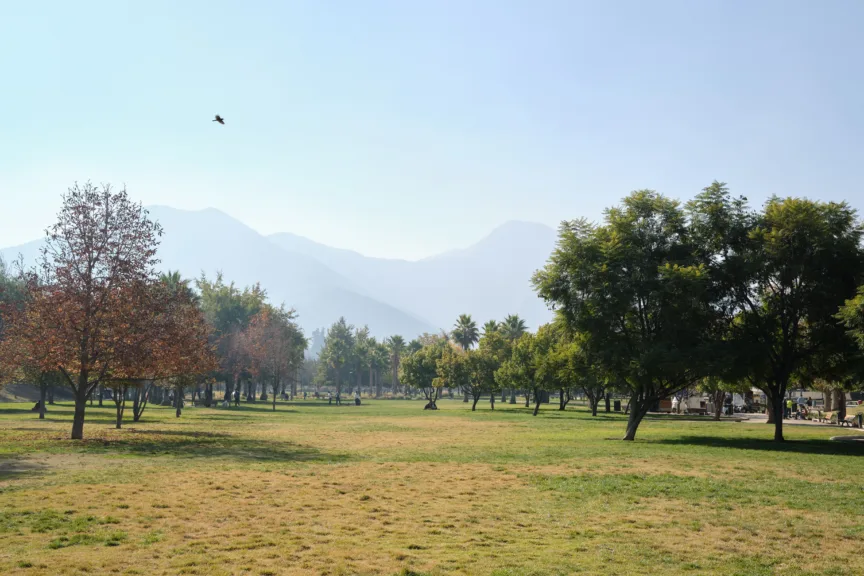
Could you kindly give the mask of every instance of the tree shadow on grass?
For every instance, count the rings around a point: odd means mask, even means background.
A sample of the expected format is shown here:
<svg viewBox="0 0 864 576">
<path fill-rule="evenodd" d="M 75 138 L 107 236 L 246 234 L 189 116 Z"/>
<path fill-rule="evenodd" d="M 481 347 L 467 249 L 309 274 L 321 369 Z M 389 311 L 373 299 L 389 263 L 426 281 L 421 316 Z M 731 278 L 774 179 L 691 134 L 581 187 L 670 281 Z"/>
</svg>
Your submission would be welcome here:
<svg viewBox="0 0 864 576">
<path fill-rule="evenodd" d="M 44 464 L 37 462 L 15 458 L 0 460 L 0 481 L 9 481 L 24 476 L 33 472 L 43 471 L 46 467 Z"/>
<path fill-rule="evenodd" d="M 52 451 L 139 457 L 173 457 L 179 459 L 223 459 L 247 462 L 343 462 L 349 459 L 348 454 L 324 452 L 312 447 L 285 441 L 254 439 L 222 433 L 194 431 L 129 428 L 121 429 L 120 437 L 114 438 L 87 437 L 83 440 L 72 440 L 59 437 L 52 446 Z M 39 430 L 30 428 L 14 428 L 21 431 Z"/>
<path fill-rule="evenodd" d="M 225 408 L 218 406 L 211 406 L 209 409 L 203 406 L 191 408 L 192 410 L 201 410 L 199 409 L 209 410 L 243 412 L 264 412 L 273 414 L 280 413 L 295 413 L 298 411 L 291 408 L 292 405 L 277 403 L 277 409 L 274 411 L 271 404 L 266 404 L 262 402 L 257 404 L 242 404 L 239 406 L 233 406 Z M 183 409 L 185 410 L 190 409 L 189 407 Z"/>
<path fill-rule="evenodd" d="M 753 450 L 807 454 L 839 455 L 850 456 L 864 456 L 864 443 L 842 442 L 823 439 L 789 440 L 782 442 L 774 442 L 773 440 L 746 438 L 736 438 L 705 436 L 683 436 L 685 437 L 646 441 L 652 444 L 681 445 L 700 446 L 720 448 L 732 448 L 744 450 Z"/>
</svg>

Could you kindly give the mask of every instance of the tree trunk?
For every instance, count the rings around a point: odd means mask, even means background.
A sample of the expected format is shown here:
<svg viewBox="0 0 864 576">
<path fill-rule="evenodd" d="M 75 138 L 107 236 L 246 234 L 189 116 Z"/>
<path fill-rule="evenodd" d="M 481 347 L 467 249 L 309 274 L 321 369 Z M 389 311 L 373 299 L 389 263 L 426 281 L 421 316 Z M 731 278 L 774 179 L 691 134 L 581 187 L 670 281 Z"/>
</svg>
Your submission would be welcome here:
<svg viewBox="0 0 864 576">
<path fill-rule="evenodd" d="M 559 411 L 564 411 L 566 407 L 567 402 L 565 398 L 565 389 L 560 387 L 559 392 Z"/>
<path fill-rule="evenodd" d="M 781 389 L 780 393 L 768 395 L 769 409 L 773 418 L 773 422 L 769 416 L 769 423 L 773 423 L 775 427 L 774 436 L 774 441 L 780 442 L 784 442 L 783 432 L 784 402 L 785 390 Z"/>
<path fill-rule="evenodd" d="M 841 389 L 836 391 L 837 398 L 838 402 L 838 424 L 842 424 L 847 414 L 846 405 L 845 391 Z"/>
<path fill-rule="evenodd" d="M 103 407 L 104 387 L 101 383 L 98 387 L 98 392 L 99 396 L 98 401 L 98 405 L 99 407 Z"/>
<path fill-rule="evenodd" d="M 495 406 L 495 398 L 496 396 L 493 390 L 490 394 L 490 402 L 491 410 L 493 410 L 494 412 Z"/>
<path fill-rule="evenodd" d="M 48 390 L 48 403 L 51 405 L 55 404 L 54 403 L 54 385 L 53 383 L 49 385 Z"/>
<path fill-rule="evenodd" d="M 176 407 L 175 417 L 179 418 L 181 416 L 183 401 L 183 388 L 175 388 L 175 409 Z"/>
<path fill-rule="evenodd" d="M 591 409 L 592 416 L 597 416 L 598 407 L 599 403 L 599 397 L 595 394 L 588 395 L 590 409 Z"/>
<path fill-rule="evenodd" d="M 153 385 L 153 381 L 141 381 L 137 383 L 133 398 L 133 421 L 138 422 L 141 417 L 149 399 L 149 395 Z"/>
<path fill-rule="evenodd" d="M 275 380 L 273 385 L 272 402 L 272 410 L 276 412 L 276 401 L 278 393 L 279 385 L 279 384 L 278 380 Z"/>
<path fill-rule="evenodd" d="M 823 392 L 824 400 L 824 411 L 832 411 L 834 407 L 833 402 L 834 398 L 833 397 L 833 391 L 829 389 Z"/>
<path fill-rule="evenodd" d="M 631 441 L 635 440 L 636 433 L 639 425 L 646 414 L 647 414 L 650 404 L 647 400 L 643 401 L 634 396 L 630 398 L 629 407 L 630 411 L 625 436 L 622 440 Z"/>
<path fill-rule="evenodd" d="M 501 394 L 501 401 L 502 403 L 506 402 L 506 390 L 502 389 Z"/>
<path fill-rule="evenodd" d="M 480 395 L 478 394 L 476 395 L 474 395 L 473 400 L 472 409 L 471 407 L 472 412 L 476 410 L 476 406 L 480 398 Z M 467 399 L 467 395 L 466 393 L 466 397 Z"/>
<path fill-rule="evenodd" d="M 538 413 L 540 404 L 540 400 L 541 398 L 538 390 L 534 390 L 535 407 L 534 408 L 533 412 L 533 416 L 536 416 Z"/>
<path fill-rule="evenodd" d="M 713 419 L 718 422 L 721 418 L 723 407 L 723 403 L 725 399 L 725 392 L 718 390 L 712 394 L 712 398 L 714 405 L 714 412 Z"/>
<path fill-rule="evenodd" d="M 531 407 L 530 406 L 530 393 L 529 391 L 525 391 L 525 408 Z"/>
<path fill-rule="evenodd" d="M 86 405 L 89 394 L 88 395 L 89 374 L 86 368 L 79 373 L 78 381 L 75 393 L 75 409 L 71 434 L 71 439 L 75 440 L 79 440 L 83 439 L 83 433 Z"/>
<path fill-rule="evenodd" d="M 40 379 L 40 400 L 39 419 L 45 419 L 46 405 L 45 407 L 46 402 L 47 390 L 48 386 L 45 380 L 43 375 Z"/>
<path fill-rule="evenodd" d="M 611 407 L 610 403 L 611 399 L 611 394 L 607 393 L 605 395 L 605 410 L 606 414 L 611 412 Z M 634 429 L 634 433 L 635 435 L 635 431 Z M 637 425 L 638 427 L 638 422 Z"/>
<path fill-rule="evenodd" d="M 114 389 L 114 398 L 116 409 L 116 418 L 115 429 L 121 429 L 123 416 L 125 410 L 126 392 L 129 385 L 123 385 L 120 387 Z"/>
<path fill-rule="evenodd" d="M 509 403 L 514 406 L 517 402 L 516 395 L 516 390 L 514 389 L 510 389 L 510 399 Z"/>
</svg>

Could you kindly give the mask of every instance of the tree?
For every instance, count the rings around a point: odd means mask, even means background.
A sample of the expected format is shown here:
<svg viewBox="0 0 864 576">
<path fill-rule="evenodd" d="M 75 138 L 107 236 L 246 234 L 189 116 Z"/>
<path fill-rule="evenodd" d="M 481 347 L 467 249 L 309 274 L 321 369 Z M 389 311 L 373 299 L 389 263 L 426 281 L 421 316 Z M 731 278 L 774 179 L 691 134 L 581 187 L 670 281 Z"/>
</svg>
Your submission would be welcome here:
<svg viewBox="0 0 864 576">
<path fill-rule="evenodd" d="M 626 386 L 630 393 L 630 409 L 625 440 L 635 440 L 636 430 L 647 412 L 660 400 L 694 384 L 710 373 L 710 362 L 716 347 L 715 313 L 704 268 L 694 254 L 685 216 L 677 203 L 650 190 L 631 193 L 620 206 L 606 210 L 604 225 L 594 226 L 583 220 L 565 222 L 560 228 L 558 245 L 546 267 L 534 276 L 534 285 L 541 297 L 558 310 L 569 331 L 582 334 L 604 374 Z"/>
<path fill-rule="evenodd" d="M 540 392 L 548 381 L 549 373 L 543 370 L 543 363 L 548 353 L 551 342 L 550 334 L 541 327 L 536 336 L 526 332 L 513 344 L 511 357 L 502 364 L 495 374 L 495 378 L 499 385 L 528 391 L 535 400 L 534 417 L 538 414 L 541 396 Z"/>
<path fill-rule="evenodd" d="M 404 338 L 399 335 L 393 335 L 387 341 L 387 345 L 389 349 L 390 357 L 390 364 L 392 373 L 391 377 L 392 393 L 396 395 L 400 385 L 399 379 L 399 375 L 401 360 L 406 350 L 406 344 Z"/>
<path fill-rule="evenodd" d="M 568 334 L 564 333 L 551 349 L 549 361 L 554 380 L 557 384 L 561 398 L 559 409 L 565 410 L 567 402 L 565 396 L 569 399 L 569 388 L 574 385 L 580 389 L 588 399 L 592 416 L 596 416 L 600 400 L 604 398 L 607 389 L 606 378 L 601 372 L 590 352 L 587 339 L 577 334 Z"/>
<path fill-rule="evenodd" d="M 353 326 L 349 325 L 344 318 L 341 318 L 328 329 L 325 339 L 325 343 L 320 355 L 321 364 L 328 382 L 332 382 L 336 389 L 337 395 L 341 395 L 342 386 L 346 373 L 346 367 L 351 368 L 347 365 L 351 361 L 354 347 L 354 341 Z"/>
<path fill-rule="evenodd" d="M 463 391 L 466 397 L 470 394 L 474 396 L 473 412 L 482 389 L 472 380 L 469 363 L 469 352 L 463 349 L 459 349 L 448 345 L 443 347 L 436 369 L 440 386 Z"/>
<path fill-rule="evenodd" d="M 82 439 L 87 398 L 106 378 L 120 351 L 119 343 L 127 338 L 148 338 L 151 327 L 147 325 L 148 315 L 135 315 L 133 309 L 137 291 L 144 289 L 155 280 L 156 249 L 161 228 L 149 219 L 147 213 L 141 206 L 130 201 L 125 191 L 115 192 L 108 186 L 98 188 L 88 183 L 79 187 L 76 183 L 63 197 L 63 205 L 56 224 L 49 229 L 39 263 L 40 283 L 32 273 L 28 282 L 31 303 L 28 307 L 28 323 L 35 328 L 73 392 L 75 407 L 71 438 Z"/>
<path fill-rule="evenodd" d="M 503 336 L 512 342 L 516 341 L 527 331 L 527 327 L 525 321 L 515 314 L 511 314 L 506 316 L 504 320 L 499 325 L 498 330 Z M 515 404 L 517 390 L 511 387 L 510 392 L 510 404 Z M 526 395 L 526 408 L 528 405 L 528 399 Z"/>
<path fill-rule="evenodd" d="M 767 395 L 774 426 L 774 440 L 783 441 L 783 403 L 791 380 L 808 366 L 825 365 L 824 357 L 844 348 L 845 333 L 834 315 L 846 300 L 853 298 L 862 277 L 861 227 L 854 210 L 844 203 L 827 203 L 796 198 L 770 198 L 759 214 L 748 210 L 744 199 L 732 199 L 724 184 L 716 182 L 688 205 L 692 220 L 704 231 L 700 236 L 716 239 L 715 246 L 710 246 L 707 266 L 713 281 L 728 295 L 721 308 L 727 318 L 727 341 L 734 352 L 732 366 L 737 373 L 742 373 Z"/>
<path fill-rule="evenodd" d="M 477 354 L 472 363 L 472 378 L 480 382 L 483 389 L 490 394 L 490 406 L 494 411 L 495 396 L 502 390 L 495 378 L 495 373 L 510 356 L 512 344 L 501 332 L 496 330 L 485 330 L 483 335 L 480 339 Z"/>
<path fill-rule="evenodd" d="M 372 353 L 375 343 L 374 338 L 371 337 L 368 326 L 364 326 L 363 328 L 355 330 L 352 348 L 351 349 L 351 368 L 353 371 L 355 379 L 355 388 L 359 394 L 362 388 L 362 378 L 365 372 L 368 376 L 369 387 L 371 393 L 373 373 L 371 367 Z"/>
<path fill-rule="evenodd" d="M 375 397 L 378 398 L 382 395 L 382 384 L 381 373 L 386 370 L 389 365 L 389 350 L 385 343 L 378 342 L 373 339 L 373 345 L 370 351 L 370 370 L 374 377 Z"/>
<path fill-rule="evenodd" d="M 460 345 L 465 352 L 470 349 L 479 341 L 479 332 L 475 321 L 472 319 L 470 314 L 461 314 L 458 318 L 451 333 L 451 337 L 453 341 Z"/>
<path fill-rule="evenodd" d="M 488 320 L 490 321 L 485 322 L 482 328 L 482 336 L 488 335 L 494 332 L 498 332 L 501 326 L 497 321 L 493 320 Z"/>
<path fill-rule="evenodd" d="M 20 277 L 17 277 L 10 272 L 5 261 L 0 256 L 0 343 L 3 339 L 5 322 L 13 313 L 22 309 L 26 298 L 26 286 Z M 0 354 L 0 380 L 2 380 L 3 356 Z"/>
<path fill-rule="evenodd" d="M 25 284 L 22 279 L 9 273 L 4 261 L 0 257 L 0 386 L 7 383 L 22 382 L 37 385 L 40 391 L 39 412 L 39 419 L 44 419 L 46 409 L 45 405 L 48 388 L 56 381 L 56 370 L 50 350 L 37 341 L 36 326 L 28 326 L 26 313 L 29 302 Z M 8 334 L 4 334 L 4 327 L 8 324 L 12 327 Z"/>
<path fill-rule="evenodd" d="M 461 314 L 458 318 L 451 333 L 451 337 L 453 341 L 460 345 L 463 351 L 468 351 L 479 339 L 479 333 L 476 323 L 469 314 Z M 464 394 L 464 402 L 469 402 L 469 394 L 466 390 Z M 455 388 L 460 389 L 457 385 Z"/>
<path fill-rule="evenodd" d="M 402 366 L 403 381 L 411 387 L 421 390 L 426 398 L 427 403 L 424 409 L 436 410 L 441 388 L 444 384 L 438 374 L 438 362 L 441 358 L 447 345 L 446 341 L 442 340 L 432 341 L 404 359 Z"/>
<path fill-rule="evenodd" d="M 107 382 L 113 390 L 117 416 L 116 427 L 121 428 L 128 388 L 133 387 L 133 416 L 136 422 L 145 410 L 154 382 L 174 388 L 176 416 L 180 417 L 183 393 L 187 388 L 198 385 L 205 376 L 217 369 L 218 363 L 211 340 L 211 327 L 197 305 L 195 295 L 181 285 L 162 277 L 162 280 L 136 292 L 135 315 L 151 328 L 144 338 L 124 338 L 118 345 L 118 360 L 111 368 Z"/>
<path fill-rule="evenodd" d="M 293 377 L 302 362 L 307 343 L 300 328 L 295 322 L 296 314 L 293 309 L 285 309 L 283 305 L 277 308 L 266 304 L 252 320 L 249 327 L 251 353 L 253 360 L 253 373 L 264 382 L 270 382 L 272 397 L 272 409 L 276 411 L 276 401 L 280 391 L 288 379 Z"/>
<path fill-rule="evenodd" d="M 527 327 L 525 321 L 515 314 L 507 315 L 500 326 L 500 329 L 504 334 L 508 338 L 512 341 L 518 340 L 523 334 L 527 332 Z"/>
<path fill-rule="evenodd" d="M 241 379 L 248 376 L 251 359 L 247 353 L 248 349 L 245 332 L 254 316 L 259 312 L 266 302 L 266 292 L 257 284 L 240 290 L 232 283 L 226 285 L 220 272 L 212 282 L 203 275 L 195 282 L 200 295 L 200 306 L 207 320 L 212 326 L 211 342 L 215 347 L 220 362 L 215 374 L 217 379 L 225 382 L 225 400 L 230 401 L 233 388 L 239 388 Z M 208 384 L 205 393 L 205 406 L 212 404 L 212 384 Z"/>
</svg>

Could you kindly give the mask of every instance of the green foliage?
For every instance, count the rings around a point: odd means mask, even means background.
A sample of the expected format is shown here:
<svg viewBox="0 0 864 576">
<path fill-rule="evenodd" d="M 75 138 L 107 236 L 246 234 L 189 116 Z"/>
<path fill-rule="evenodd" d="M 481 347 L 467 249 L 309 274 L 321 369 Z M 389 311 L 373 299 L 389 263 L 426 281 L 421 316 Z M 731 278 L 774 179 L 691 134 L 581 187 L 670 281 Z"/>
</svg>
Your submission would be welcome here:
<svg viewBox="0 0 864 576">
<path fill-rule="evenodd" d="M 356 340 L 353 327 L 342 317 L 328 329 L 325 339 L 324 347 L 319 355 L 320 361 L 319 367 L 323 372 L 323 378 L 326 383 L 334 385 L 340 393 L 343 382 L 347 379 L 351 367 L 349 362 L 357 362 L 357 355 L 354 349 Z"/>
<path fill-rule="evenodd" d="M 441 351 L 441 355 L 437 362 L 436 369 L 438 377 L 438 386 L 458 390 L 462 390 L 470 394 L 472 390 L 472 385 L 471 372 L 469 362 L 469 352 L 450 346 L 444 346 Z"/>
<path fill-rule="evenodd" d="M 733 200 L 722 184 L 714 183 L 688 206 L 693 221 L 699 224 L 702 255 L 712 281 L 712 289 L 724 297 L 716 299 L 727 321 L 726 349 L 720 354 L 728 360 L 716 374 L 728 381 L 745 380 L 763 390 L 773 404 L 776 440 L 783 440 L 782 400 L 792 379 L 832 379 L 850 373 L 849 342 L 835 316 L 845 300 L 854 298 L 857 285 L 861 283 L 864 260 L 860 245 L 862 231 L 854 210 L 844 203 L 827 203 L 798 198 L 771 198 L 760 212 L 749 212 L 743 199 Z"/>
<path fill-rule="evenodd" d="M 402 379 L 408 385 L 422 391 L 429 402 L 434 405 L 440 395 L 440 390 L 443 385 L 438 370 L 438 363 L 441 359 L 445 350 L 450 345 L 442 339 L 424 346 L 404 359 L 402 366 Z"/>
<path fill-rule="evenodd" d="M 540 296 L 555 307 L 569 332 L 582 334 L 602 372 L 629 389 L 631 413 L 626 439 L 633 439 L 639 423 L 653 403 L 695 383 L 708 374 L 716 347 L 716 314 L 712 306 L 708 280 L 704 267 L 695 254 L 685 215 L 678 203 L 652 191 L 644 190 L 631 193 L 619 207 L 607 209 L 604 225 L 595 226 L 582 219 L 562 224 L 557 248 L 546 267 L 535 275 L 534 282 Z"/>
<path fill-rule="evenodd" d="M 513 341 L 518 340 L 521 336 L 527 332 L 527 326 L 524 320 L 517 315 L 512 314 L 505 317 L 504 321 L 500 324 L 499 329 L 506 337 Z"/>
<path fill-rule="evenodd" d="M 470 349 L 473 345 L 477 343 L 480 335 L 475 320 L 474 322 L 469 314 L 461 314 L 458 318 L 450 337 L 466 351 Z"/>
</svg>

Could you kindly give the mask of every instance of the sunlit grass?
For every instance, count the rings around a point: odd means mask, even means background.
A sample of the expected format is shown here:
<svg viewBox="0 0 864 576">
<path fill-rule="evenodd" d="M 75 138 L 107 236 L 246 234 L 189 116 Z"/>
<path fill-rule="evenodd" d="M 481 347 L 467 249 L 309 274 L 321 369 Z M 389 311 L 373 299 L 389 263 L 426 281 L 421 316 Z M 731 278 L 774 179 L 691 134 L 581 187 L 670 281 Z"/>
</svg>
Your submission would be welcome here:
<svg viewBox="0 0 864 576">
<path fill-rule="evenodd" d="M 494 413 L 484 404 L 472 414 L 462 402 L 444 400 L 439 412 L 424 412 L 420 401 L 367 401 L 360 407 L 316 403 L 280 404 L 276 412 L 261 404 L 229 409 L 190 408 L 177 420 L 169 408 L 149 407 L 142 421 L 115 431 L 111 406 L 89 409 L 84 442 L 69 441 L 71 405 L 52 406 L 44 422 L 22 404 L 0 404 L 0 574 L 574 574 L 864 574 L 864 500 L 862 448 L 829 441 L 836 428 L 787 427 L 788 445 L 775 446 L 768 425 L 649 418 L 634 443 L 620 442 L 625 422 L 620 414 L 591 416 L 579 406 L 562 413 L 550 404 L 535 418 L 523 407 L 498 404 Z"/>
</svg>

